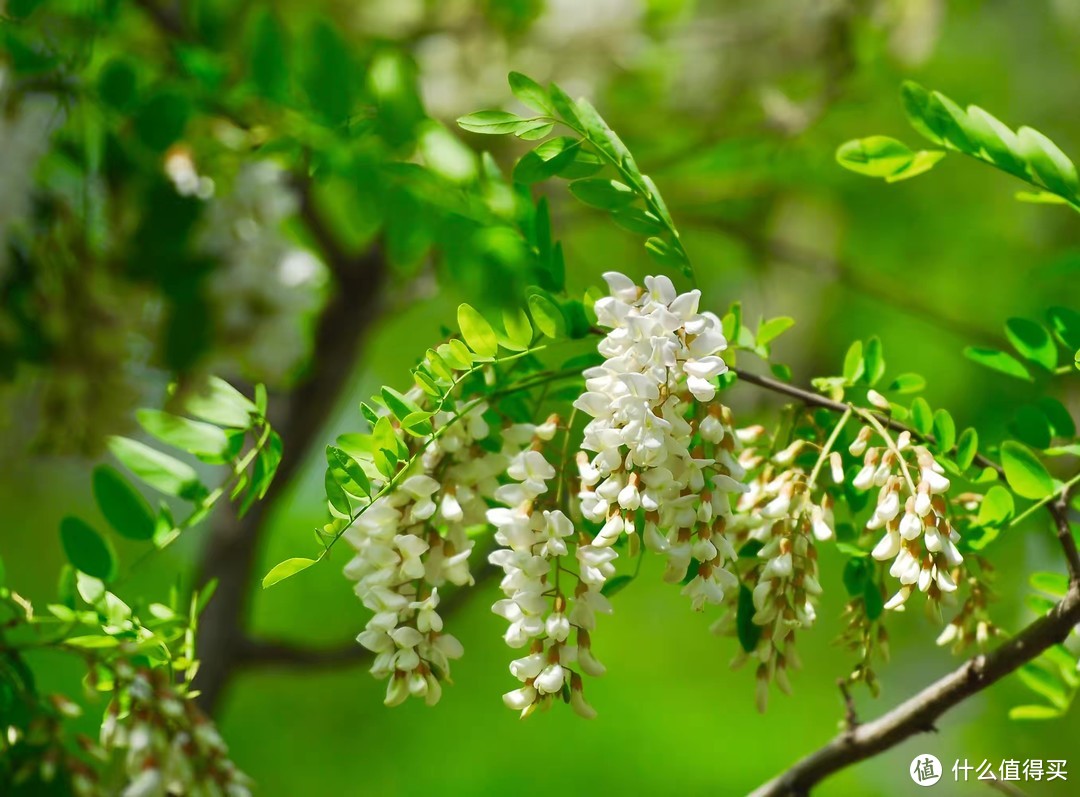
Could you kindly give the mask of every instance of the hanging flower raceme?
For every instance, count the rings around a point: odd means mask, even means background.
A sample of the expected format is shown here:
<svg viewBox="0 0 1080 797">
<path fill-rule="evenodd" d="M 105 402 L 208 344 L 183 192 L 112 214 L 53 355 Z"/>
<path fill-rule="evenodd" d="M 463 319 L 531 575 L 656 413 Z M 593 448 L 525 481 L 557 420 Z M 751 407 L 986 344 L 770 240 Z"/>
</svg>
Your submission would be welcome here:
<svg viewBox="0 0 1080 797">
<path fill-rule="evenodd" d="M 116 691 L 124 696 L 123 703 L 114 701 L 109 708 L 102 726 L 100 745 L 105 756 L 117 752 L 123 755 L 128 782 L 120 797 L 163 797 L 170 794 L 182 794 L 194 797 L 250 797 L 249 781 L 228 758 L 226 746 L 214 726 L 191 701 L 173 687 L 165 669 L 138 669 L 124 660 L 113 667 Z"/>
<path fill-rule="evenodd" d="M 608 546 L 596 546 L 587 535 L 576 534 L 573 523 L 549 491 L 549 482 L 556 478 L 556 470 L 543 453 L 544 444 L 550 441 L 558 425 L 554 417 L 543 426 L 516 425 L 504 433 L 505 452 L 510 458 L 507 474 L 510 481 L 496 489 L 495 497 L 499 505 L 486 513 L 500 548 L 490 554 L 489 561 L 505 572 L 500 586 L 506 598 L 496 602 L 492 610 L 510 623 L 504 638 L 512 649 L 528 649 L 528 654 L 511 662 L 510 671 L 524 685 L 504 695 L 505 704 L 526 716 L 538 707 L 546 707 L 557 697 L 568 701 L 577 713 L 589 719 L 596 713 L 584 699 L 582 675 L 601 676 L 605 669 L 592 654 L 590 637 L 597 613 L 611 613 L 611 606 L 600 590 L 614 571 L 615 551 Z"/>
<path fill-rule="evenodd" d="M 885 531 L 871 554 L 878 561 L 892 561 L 889 574 L 899 580 L 900 588 L 885 604 L 885 609 L 900 610 L 915 589 L 926 594 L 934 607 L 957 590 L 957 575 L 964 560 L 956 545 L 961 538 L 948 520 L 945 496 L 951 484 L 942 467 L 924 446 L 911 444 L 910 433 L 901 431 L 895 442 L 884 439 L 885 447 L 868 445 L 874 433 L 866 426 L 849 448 L 851 455 L 863 457 L 863 464 L 853 481 L 854 488 L 865 491 L 877 489 L 875 509 L 866 526 L 867 531 Z"/>
<path fill-rule="evenodd" d="M 773 680 L 787 694 L 791 689 L 787 670 L 800 667 L 795 645 L 797 631 L 811 627 L 816 619 L 816 605 L 822 590 L 819 582 L 816 543 L 834 537 L 831 499 L 824 493 L 818 502 L 813 501 L 810 475 L 794 462 L 805 441 L 799 440 L 774 453 L 761 427 L 751 427 L 737 431 L 736 437 L 744 447 L 738 460 L 751 477 L 748 481 L 749 491 L 738 498 L 736 514 L 729 525 L 729 534 L 739 549 L 753 544 L 757 549 L 753 567 L 744 575 L 752 596 L 752 623 L 762 628 L 751 656 L 757 660 L 757 699 L 759 710 L 764 710 L 767 700 L 768 683 Z M 715 630 L 732 630 L 734 611 L 718 621 Z M 739 665 L 746 656 L 745 650 L 735 662 Z"/>
<path fill-rule="evenodd" d="M 344 535 L 357 554 L 345 567 L 345 575 L 356 582 L 356 592 L 373 615 L 357 641 L 376 654 L 371 670 L 374 677 L 389 678 L 385 703 L 396 706 L 410 696 L 422 697 L 431 706 L 441 698 L 441 682 L 449 679 L 449 662 L 464 653 L 459 640 L 444 631 L 439 609 L 439 588 L 446 584 L 461 586 L 474 583 L 467 561 L 474 545 L 466 529 L 484 523 L 487 501 L 494 498 L 498 474 L 506 468 L 507 458 L 500 453 L 491 453 L 477 444 L 490 436 L 483 402 L 474 401 L 438 411 L 431 416 L 433 440 L 408 435 L 385 416 L 375 425 L 379 443 L 399 446 L 407 452 L 426 444 L 412 469 L 393 490 L 372 500 L 357 496 L 358 516 Z M 375 496 L 386 482 L 374 482 L 370 493 Z M 411 402 L 421 397 L 417 394 L 405 398 Z"/>
<path fill-rule="evenodd" d="M 581 482 L 580 505 L 584 518 L 603 525 L 592 544 L 595 548 L 611 547 L 623 534 L 636 535 L 640 516 L 645 545 L 668 559 L 665 579 L 677 584 L 689 578 L 683 589 L 694 609 L 723 602 L 725 593 L 738 583 L 727 566 L 736 556 L 724 533 L 731 510 L 730 494 L 743 492 L 742 470 L 735 458 L 729 411 L 713 401 L 716 391 L 715 378 L 728 369 L 719 355 L 727 346 L 718 317 L 698 310 L 699 290 L 678 294 L 668 277 L 646 277 L 644 290 L 620 273 L 605 273 L 611 295 L 594 303 L 599 326 L 610 330 L 597 347 L 605 362 L 586 371 L 586 391 L 574 405 L 592 419 L 586 425 L 578 463 Z M 695 562 L 696 572 L 687 573 Z"/>
</svg>

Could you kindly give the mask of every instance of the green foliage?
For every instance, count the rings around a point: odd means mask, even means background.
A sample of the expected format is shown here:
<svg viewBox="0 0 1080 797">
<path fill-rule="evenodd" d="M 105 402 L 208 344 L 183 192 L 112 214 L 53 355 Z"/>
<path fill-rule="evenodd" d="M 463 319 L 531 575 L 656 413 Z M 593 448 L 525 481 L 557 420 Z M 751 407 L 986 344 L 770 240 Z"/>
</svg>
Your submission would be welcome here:
<svg viewBox="0 0 1080 797">
<path fill-rule="evenodd" d="M 518 73 L 510 73 L 511 90 L 522 102 L 544 115 L 528 118 L 497 110 L 486 110 L 460 117 L 457 122 L 465 131 L 494 135 L 513 135 L 528 140 L 544 140 L 518 161 L 513 170 L 514 180 L 526 186 L 553 177 L 571 179 L 570 192 L 585 204 L 607 211 L 621 227 L 646 237 L 645 248 L 661 266 L 676 269 L 693 279 L 693 270 L 669 211 L 655 184 L 639 167 L 628 148 L 586 99 L 573 100 L 554 83 L 545 89 L 532 79 Z M 548 138 L 559 124 L 570 130 L 575 135 Z M 588 177 L 603 168 L 613 171 L 618 179 Z"/>
<path fill-rule="evenodd" d="M 847 142 L 838 149 L 836 155 L 838 162 L 847 169 L 867 176 L 884 178 L 886 182 L 895 182 L 916 176 L 929 170 L 947 154 L 940 150 L 914 152 L 898 140 L 882 136 L 872 136 L 867 138 Z"/>
<path fill-rule="evenodd" d="M 1022 127 L 1015 132 L 980 107 L 970 106 L 965 110 L 940 92 L 930 91 L 910 81 L 902 86 L 901 99 L 909 122 L 922 136 L 945 149 L 914 152 L 900 141 L 878 135 L 847 142 L 837 149 L 837 160 L 842 166 L 856 172 L 893 182 L 927 172 L 951 150 L 967 155 L 1019 178 L 1037 189 L 1035 193 L 1019 193 L 1016 198 L 1027 201 L 1067 204 L 1080 212 L 1080 182 L 1075 165 L 1050 139 L 1032 128 Z"/>
<path fill-rule="evenodd" d="M 1006 479 L 1014 492 L 1023 497 L 1037 500 L 1045 498 L 1053 493 L 1054 485 L 1053 480 L 1043 465 L 1028 448 L 1014 441 L 1006 441 L 1001 448 L 1001 457 Z"/>
</svg>

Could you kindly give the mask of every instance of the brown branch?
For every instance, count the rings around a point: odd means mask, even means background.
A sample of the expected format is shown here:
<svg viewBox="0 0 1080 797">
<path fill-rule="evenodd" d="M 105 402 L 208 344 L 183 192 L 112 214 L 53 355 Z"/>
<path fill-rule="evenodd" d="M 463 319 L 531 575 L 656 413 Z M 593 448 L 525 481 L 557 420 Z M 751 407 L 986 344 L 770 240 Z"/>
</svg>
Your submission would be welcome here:
<svg viewBox="0 0 1080 797">
<path fill-rule="evenodd" d="M 358 359 L 363 334 L 380 314 L 377 309 L 388 272 L 383 249 L 378 244 L 356 259 L 344 259 L 336 249 L 323 254 L 338 283 L 320 318 L 313 343 L 314 359 L 302 383 L 287 395 L 274 397 L 269 406 L 279 414 L 275 421 L 285 444 L 279 470 L 264 500 L 257 502 L 242 520 L 227 514 L 220 514 L 211 529 L 201 560 L 199 584 L 217 578 L 216 595 L 206 608 L 200 624 L 199 648 L 202 652 L 198 684 L 202 706 L 212 712 L 240 659 L 245 642 L 249 592 L 254 581 L 260 538 L 287 487 L 316 443 L 325 420 L 333 409 Z M 324 235 L 307 199 L 303 201 L 301 215 L 319 239 Z"/>
<path fill-rule="evenodd" d="M 1062 601 L 1018 634 L 990 653 L 974 657 L 952 672 L 924 689 L 880 718 L 859 726 L 853 731 L 843 732 L 822 748 L 799 761 L 786 772 L 752 792 L 750 797 L 790 797 L 807 794 L 812 787 L 833 773 L 888 749 L 914 735 L 930 730 L 946 711 L 1003 678 L 1051 647 L 1064 641 L 1080 619 L 1080 587 L 1074 584 Z"/>
<path fill-rule="evenodd" d="M 1075 539 L 1071 530 L 1069 519 L 1069 503 L 1070 493 L 1069 489 L 1063 489 L 1060 498 L 1047 506 L 1054 519 L 1056 534 L 1064 553 L 1070 577 L 1070 582 L 1074 588 L 1080 588 L 1080 556 Z"/>
<path fill-rule="evenodd" d="M 842 678 L 836 681 L 844 703 L 845 711 L 845 730 L 849 733 L 853 733 L 860 723 L 858 719 L 855 703 L 846 679 Z"/>
</svg>

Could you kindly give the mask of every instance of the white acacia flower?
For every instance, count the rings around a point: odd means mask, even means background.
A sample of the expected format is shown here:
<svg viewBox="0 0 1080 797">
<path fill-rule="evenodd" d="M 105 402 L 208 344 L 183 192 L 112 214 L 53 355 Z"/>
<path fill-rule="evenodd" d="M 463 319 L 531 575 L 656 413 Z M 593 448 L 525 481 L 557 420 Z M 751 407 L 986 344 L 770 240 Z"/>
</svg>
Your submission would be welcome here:
<svg viewBox="0 0 1080 797">
<path fill-rule="evenodd" d="M 689 410 L 714 399 L 717 376 L 728 369 L 720 355 L 727 345 L 715 314 L 698 312 L 700 293 L 696 290 L 679 295 L 668 277 L 646 277 L 643 289 L 620 273 L 605 273 L 610 294 L 594 303 L 599 325 L 610 330 L 597 347 L 605 362 L 584 372 L 586 390 L 574 405 L 589 417 L 577 462 L 581 485 L 579 500 L 583 516 L 602 525 L 590 548 L 610 549 L 622 536 L 637 533 L 637 511 L 645 510 L 643 536 L 646 546 L 668 558 L 666 580 L 681 582 L 694 556 L 703 564 L 701 580 L 686 591 L 695 609 L 721 600 L 734 581 L 725 566 L 732 551 L 730 544 L 716 544 L 731 513 L 730 494 L 742 492 L 742 470 L 731 453 L 734 445 L 728 411 L 716 403 L 702 408 L 688 421 Z M 611 576 L 586 561 L 581 567 L 586 580 Z"/>
<path fill-rule="evenodd" d="M 866 526 L 868 530 L 884 529 L 884 533 L 870 554 L 879 561 L 892 561 L 888 574 L 900 581 L 900 589 L 884 604 L 887 609 L 899 611 L 916 588 L 935 602 L 956 591 L 957 586 L 953 571 L 961 567 L 963 558 L 956 546 L 961 538 L 949 522 L 943 495 L 951 486 L 941 466 L 923 445 L 911 445 L 909 435 L 902 449 L 899 444 L 880 455 L 876 447 L 865 448 L 864 463 L 859 476 L 873 469 L 872 484 L 881 484 L 874 512 Z M 855 486 L 861 490 L 866 481 L 857 479 Z M 859 441 L 868 441 L 870 436 L 860 433 Z"/>
<path fill-rule="evenodd" d="M 483 403 L 441 410 L 431 418 L 436 429 L 451 423 L 425 451 L 396 489 L 364 506 L 364 498 L 356 497 L 362 512 L 343 536 L 357 553 L 345 567 L 345 575 L 356 582 L 356 592 L 372 615 L 357 642 L 377 654 L 370 670 L 375 677 L 388 678 L 387 702 L 393 706 L 411 696 L 432 704 L 441 697 L 441 680 L 449 678 L 449 661 L 462 655 L 460 643 L 444 631 L 442 617 L 438 614 L 439 588 L 448 583 L 460 586 L 473 583 L 468 561 L 474 544 L 466 529 L 485 521 L 489 503 L 498 487 L 498 476 L 510 461 L 500 452 L 475 453 L 473 443 L 490 433 Z M 402 445 L 415 444 L 399 429 L 394 430 Z M 424 398 L 416 392 L 406 397 L 419 404 Z M 373 493 L 385 483 L 373 477 Z"/>
</svg>

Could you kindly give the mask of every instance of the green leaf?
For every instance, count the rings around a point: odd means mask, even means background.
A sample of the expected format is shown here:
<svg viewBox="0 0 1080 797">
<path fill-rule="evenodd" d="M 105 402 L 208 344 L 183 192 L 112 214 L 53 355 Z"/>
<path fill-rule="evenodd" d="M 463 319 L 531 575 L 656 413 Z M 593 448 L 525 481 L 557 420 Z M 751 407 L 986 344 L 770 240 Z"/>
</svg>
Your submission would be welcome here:
<svg viewBox="0 0 1080 797">
<path fill-rule="evenodd" d="M 866 587 L 866 583 L 871 574 L 870 568 L 864 558 L 851 558 L 845 564 L 842 575 L 843 584 L 849 595 L 853 597 L 863 594 Z"/>
<path fill-rule="evenodd" d="M 526 106 L 538 112 L 551 116 L 555 116 L 555 108 L 547 91 L 531 78 L 523 74 L 513 71 L 509 73 L 508 80 L 511 90 L 515 97 Z"/>
<path fill-rule="evenodd" d="M 1058 678 L 1041 665 L 1035 662 L 1029 662 L 1016 671 L 1021 680 L 1028 688 L 1049 700 L 1060 709 L 1064 709 L 1068 706 L 1069 702 L 1065 687 Z"/>
<path fill-rule="evenodd" d="M 1001 445 L 1001 458 L 1007 482 L 1018 495 L 1029 499 L 1038 500 L 1051 495 L 1054 489 L 1053 479 L 1039 460 L 1026 446 L 1014 441 L 1007 441 Z"/>
<path fill-rule="evenodd" d="M 94 497 L 103 515 L 112 528 L 123 537 L 136 540 L 147 540 L 153 537 L 156 524 L 156 516 L 149 504 L 115 469 L 107 465 L 100 465 L 94 469 L 92 480 Z"/>
<path fill-rule="evenodd" d="M 160 492 L 182 498 L 189 501 L 197 501 L 207 493 L 192 467 L 174 458 L 135 440 L 118 436 L 113 436 L 108 439 L 108 446 L 113 455 L 138 478 Z"/>
<path fill-rule="evenodd" d="M 994 485 L 988 490 L 980 504 L 977 520 L 977 525 L 985 527 L 1003 527 L 1013 518 L 1015 510 L 1015 506 L 1012 494 L 1008 489 L 1001 485 Z"/>
<path fill-rule="evenodd" d="M 789 317 L 777 317 L 762 323 L 758 328 L 756 338 L 757 345 L 763 346 L 768 344 L 794 325 L 795 321 Z"/>
<path fill-rule="evenodd" d="M 933 425 L 933 413 L 927 401 L 921 397 L 917 397 L 912 401 L 911 408 L 911 418 L 912 424 L 916 431 L 923 435 L 927 435 L 931 432 Z"/>
<path fill-rule="evenodd" d="M 392 388 L 388 386 L 384 386 L 380 392 L 381 397 L 389 410 L 399 420 L 411 414 L 421 412 L 421 408 L 413 401 Z"/>
<path fill-rule="evenodd" d="M 942 150 L 922 150 L 915 152 L 910 162 L 896 172 L 888 175 L 884 178 L 887 183 L 893 183 L 912 178 L 927 172 L 946 156 L 946 152 Z"/>
<path fill-rule="evenodd" d="M 1023 155 L 1034 174 L 1046 188 L 1053 192 L 1070 198 L 1075 197 L 1080 189 L 1080 182 L 1075 165 L 1051 140 L 1038 131 L 1028 127 L 1021 127 L 1017 132 L 1019 150 Z"/>
<path fill-rule="evenodd" d="M 1038 405 L 1045 415 L 1049 423 L 1054 436 L 1065 438 L 1073 438 L 1076 434 L 1076 425 L 1070 413 L 1060 401 L 1048 396 L 1038 399 Z"/>
<path fill-rule="evenodd" d="M 370 481 L 360 465 L 344 451 L 339 448 L 328 445 L 326 449 L 326 457 L 332 478 L 343 488 L 354 495 L 371 495 Z"/>
<path fill-rule="evenodd" d="M 572 127 L 580 131 L 584 126 L 578 113 L 578 109 L 577 104 L 554 82 L 549 85 L 549 91 L 553 105 L 561 118 L 565 121 Z"/>
<path fill-rule="evenodd" d="M 940 135 L 941 126 L 940 122 L 936 121 L 930 110 L 931 99 L 930 94 L 925 88 L 911 81 L 905 81 L 901 87 L 901 100 L 905 113 L 913 127 L 925 137 L 935 143 L 944 144 L 946 140 Z"/>
<path fill-rule="evenodd" d="M 866 344 L 863 357 L 864 367 L 864 378 L 869 385 L 873 386 L 884 376 L 886 365 L 883 354 L 883 348 L 880 339 L 875 336 L 869 339 Z"/>
<path fill-rule="evenodd" d="M 863 355 L 863 346 L 862 342 L 857 340 L 851 344 L 845 356 L 842 374 L 845 380 L 849 384 L 853 384 L 861 378 L 865 371 L 865 365 Z"/>
<path fill-rule="evenodd" d="M 924 377 L 916 373 L 905 373 L 896 377 L 890 384 L 887 390 L 891 392 L 896 392 L 900 394 L 909 394 L 921 392 L 926 386 L 926 381 Z"/>
<path fill-rule="evenodd" d="M 148 433 L 167 444 L 197 456 L 220 457 L 226 453 L 229 443 L 225 433 L 219 427 L 206 423 L 193 420 L 162 411 L 150 409 L 139 409 L 136 414 L 138 422 Z"/>
<path fill-rule="evenodd" d="M 603 596 L 611 596 L 621 591 L 634 580 L 634 576 L 627 574 L 622 574 L 614 577 L 605 582 L 601 590 Z"/>
<path fill-rule="evenodd" d="M 872 136 L 850 141 L 841 145 L 836 152 L 836 159 L 841 166 L 857 173 L 872 177 L 884 178 L 891 181 L 910 178 L 926 171 L 947 154 L 942 151 L 926 151 L 914 152 L 901 141 L 885 136 Z"/>
<path fill-rule="evenodd" d="M 262 581 L 263 589 L 268 588 L 286 579 L 291 577 L 315 564 L 317 560 L 297 557 L 288 559 L 280 563 L 270 570 Z"/>
<path fill-rule="evenodd" d="M 498 352 L 498 342 L 494 330 L 484 317 L 470 305 L 464 303 L 459 306 L 457 315 L 458 323 L 465 341 L 474 352 L 481 357 L 494 357 Z"/>
<path fill-rule="evenodd" d="M 569 187 L 572 194 L 587 205 L 610 211 L 625 209 L 637 199 L 635 192 L 628 186 L 616 180 L 602 179 L 585 179 L 572 182 Z"/>
<path fill-rule="evenodd" d="M 533 335 L 532 325 L 527 314 L 523 309 L 503 309 L 503 322 L 506 333 L 507 348 L 522 351 L 527 350 L 531 344 Z"/>
<path fill-rule="evenodd" d="M 1080 348 L 1080 313 L 1065 307 L 1052 307 L 1048 312 L 1048 317 L 1055 334 L 1059 341 L 1069 350 Z"/>
<path fill-rule="evenodd" d="M 1058 709 L 1051 706 L 1034 704 L 1017 706 L 1010 709 L 1008 715 L 1009 719 L 1014 720 L 1041 720 L 1054 719 L 1060 717 L 1063 713 Z"/>
<path fill-rule="evenodd" d="M 1050 446 L 1052 437 L 1050 422 L 1045 413 L 1039 407 L 1032 405 L 1023 405 L 1018 409 L 1010 426 L 1010 430 L 1023 442 L 1037 449 L 1045 449 Z"/>
<path fill-rule="evenodd" d="M 520 159 L 513 169 L 513 180 L 518 183 L 529 185 L 557 176 L 566 179 L 577 179 L 590 176 L 603 168 L 603 161 L 594 153 L 586 151 L 580 139 L 565 136 L 548 139 Z"/>
<path fill-rule="evenodd" d="M 884 600 L 881 593 L 881 589 L 874 579 L 868 578 L 866 582 L 863 595 L 865 604 L 866 617 L 871 621 L 875 621 L 880 617 L 884 610 Z"/>
<path fill-rule="evenodd" d="M 75 516 L 66 516 L 60 523 L 60 535 L 63 548 L 68 559 L 74 567 L 88 575 L 108 582 L 115 576 L 116 564 L 115 554 L 107 541 L 85 522 Z"/>
<path fill-rule="evenodd" d="M 263 97 L 281 102 L 288 94 L 289 68 L 287 59 L 285 34 L 276 15 L 268 8 L 256 12 L 253 28 L 250 56 L 250 68 L 253 82 L 256 88 Z"/>
<path fill-rule="evenodd" d="M 152 149 L 161 152 L 183 136 L 192 112 L 191 103 L 184 95 L 172 90 L 161 90 L 150 97 L 135 114 L 134 125 L 135 131 L 141 140 Z"/>
<path fill-rule="evenodd" d="M 252 417 L 260 415 L 256 405 L 224 380 L 211 376 L 201 390 L 184 396 L 183 407 L 186 412 L 205 421 L 224 427 L 249 428 L 252 422 Z"/>
<path fill-rule="evenodd" d="M 113 636 L 101 635 L 82 635 L 80 636 L 70 637 L 64 640 L 64 645 L 86 649 L 99 649 L 115 647 L 119 645 L 119 640 Z"/>
<path fill-rule="evenodd" d="M 737 636 L 744 651 L 749 653 L 755 650 L 763 632 L 763 628 L 753 622 L 753 617 L 756 612 L 753 601 L 753 595 L 750 589 L 744 584 L 740 584 L 737 608 L 736 623 Z"/>
<path fill-rule="evenodd" d="M 932 426 L 933 432 L 937 442 L 938 449 L 943 453 L 949 452 L 953 447 L 956 441 L 956 428 L 955 423 L 949 412 L 943 409 L 939 409 L 934 413 Z"/>
<path fill-rule="evenodd" d="M 1017 191 L 1013 197 L 1018 201 L 1033 204 L 1044 204 L 1063 205 L 1068 204 L 1068 200 L 1058 195 L 1044 191 L 1030 192 L 1032 191 Z"/>
<path fill-rule="evenodd" d="M 126 60 L 119 58 L 113 58 L 103 66 L 98 76 L 98 92 L 103 102 L 117 110 L 123 111 L 130 107 L 136 96 L 138 82 L 135 70 Z"/>
<path fill-rule="evenodd" d="M 1029 320 L 1021 318 L 1010 318 L 1006 323 L 1005 330 L 1007 338 L 1016 350 L 1025 358 L 1051 371 L 1057 366 L 1057 349 L 1048 331 L 1041 325 Z"/>
<path fill-rule="evenodd" d="M 328 503 L 331 509 L 340 516 L 345 517 L 351 517 L 351 505 L 348 497 L 340 484 L 336 481 L 332 470 L 328 468 L 325 474 L 324 482 L 324 486 Z"/>
<path fill-rule="evenodd" d="M 561 312 L 553 302 L 542 294 L 534 293 L 528 297 L 528 307 L 535 326 L 541 333 L 550 338 L 557 338 L 564 325 L 564 320 Z"/>
<path fill-rule="evenodd" d="M 1068 578 L 1065 574 L 1046 572 L 1038 572 L 1030 575 L 1029 582 L 1032 587 L 1040 591 L 1057 598 L 1061 598 L 1065 596 L 1068 590 L 1069 584 Z"/>
<path fill-rule="evenodd" d="M 1028 381 L 1034 381 L 1026 367 L 1014 357 L 1004 352 L 989 348 L 968 346 L 963 351 L 964 356 L 976 363 L 991 369 L 1010 376 Z"/>
<path fill-rule="evenodd" d="M 460 127 L 469 132 L 492 135 L 512 134 L 520 130 L 528 129 L 535 120 L 523 118 L 511 113 L 497 110 L 485 110 L 463 116 L 457 119 L 457 123 Z"/>
<path fill-rule="evenodd" d="M 664 226 L 656 215 L 651 212 L 635 207 L 630 207 L 625 209 L 611 212 L 611 218 L 618 226 L 632 233 L 648 236 L 654 236 L 664 232 Z"/>
<path fill-rule="evenodd" d="M 962 472 L 972 465 L 977 452 L 978 446 L 978 438 L 977 431 L 971 427 L 967 427 L 960 435 L 957 441 L 956 463 Z"/>
<path fill-rule="evenodd" d="M 1013 131 L 992 115 L 979 107 L 971 105 L 967 109 L 967 124 L 965 128 L 973 143 L 982 149 L 981 156 L 1006 172 L 1024 178 L 1026 174 L 1026 166 L 1018 155 L 1019 150 L 1017 136 Z"/>
</svg>

